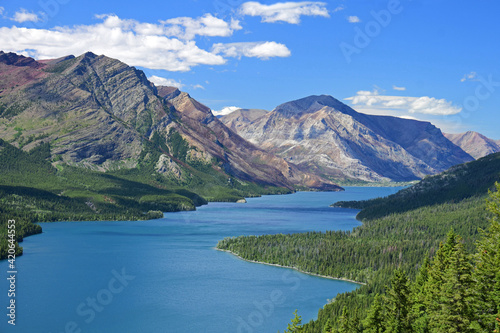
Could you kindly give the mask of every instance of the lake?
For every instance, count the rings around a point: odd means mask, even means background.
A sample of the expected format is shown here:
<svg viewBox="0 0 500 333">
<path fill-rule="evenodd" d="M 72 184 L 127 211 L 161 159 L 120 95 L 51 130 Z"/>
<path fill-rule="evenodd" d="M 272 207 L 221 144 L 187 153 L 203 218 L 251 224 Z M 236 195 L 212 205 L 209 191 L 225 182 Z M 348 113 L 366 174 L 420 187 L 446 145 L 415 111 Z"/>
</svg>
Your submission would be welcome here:
<svg viewBox="0 0 500 333">
<path fill-rule="evenodd" d="M 304 323 L 316 318 L 319 309 L 337 294 L 356 289 L 356 284 L 311 276 L 289 269 L 247 262 L 213 248 L 219 239 L 230 236 L 352 229 L 361 224 L 354 219 L 357 211 L 330 207 L 331 203 L 341 200 L 359 200 L 392 194 L 401 188 L 363 187 L 347 187 L 345 192 L 300 192 L 295 194 L 247 199 L 247 204 L 211 203 L 192 212 L 167 213 L 162 219 L 146 221 L 41 223 L 44 234 L 29 237 L 21 244 L 24 248 L 24 255 L 16 259 L 17 272 L 16 291 L 16 327 L 7 324 L 8 261 L 0 261 L 0 271 L 3 277 L 0 281 L 1 309 L 0 332 L 104 332 L 108 333 L 141 332 L 271 332 L 284 331 L 296 308 Z"/>
</svg>

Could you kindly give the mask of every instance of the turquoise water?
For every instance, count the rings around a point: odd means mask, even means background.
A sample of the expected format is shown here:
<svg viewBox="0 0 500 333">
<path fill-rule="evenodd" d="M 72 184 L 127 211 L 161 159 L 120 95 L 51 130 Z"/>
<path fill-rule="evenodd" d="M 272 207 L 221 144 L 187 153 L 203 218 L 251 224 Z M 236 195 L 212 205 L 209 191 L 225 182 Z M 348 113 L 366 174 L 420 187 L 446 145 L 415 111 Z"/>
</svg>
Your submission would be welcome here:
<svg viewBox="0 0 500 333">
<path fill-rule="evenodd" d="M 338 293 L 356 289 L 356 284 L 310 276 L 288 269 L 246 262 L 226 253 L 213 249 L 219 239 L 229 236 L 333 230 L 349 230 L 360 224 L 354 218 L 357 211 L 327 207 L 332 203 L 341 200 L 356 200 L 388 195 L 396 192 L 398 188 L 363 188 L 349 187 L 346 192 L 302 192 L 290 195 L 250 198 L 247 204 L 212 203 L 193 212 L 167 213 L 163 219 L 132 222 L 77 222 L 41 223 L 44 234 L 28 237 L 22 244 L 25 254 L 16 260 L 16 327 L 7 324 L 8 261 L 0 262 L 0 309 L 0 332 L 120 332 L 271 332 L 284 331 L 296 308 L 305 323 L 317 317 L 317 311 Z"/>
</svg>

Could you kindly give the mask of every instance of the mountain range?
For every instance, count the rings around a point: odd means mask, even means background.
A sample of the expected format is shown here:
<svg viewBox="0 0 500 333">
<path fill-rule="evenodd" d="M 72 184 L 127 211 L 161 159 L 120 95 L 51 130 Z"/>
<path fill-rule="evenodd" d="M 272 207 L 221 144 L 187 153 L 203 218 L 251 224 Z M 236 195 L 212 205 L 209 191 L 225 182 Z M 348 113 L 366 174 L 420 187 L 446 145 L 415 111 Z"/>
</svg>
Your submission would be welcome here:
<svg viewBox="0 0 500 333">
<path fill-rule="evenodd" d="M 454 165 L 475 159 L 444 136 L 440 130 L 428 122 L 393 117 L 362 114 L 328 95 L 311 96 L 279 105 L 273 111 L 264 113 L 244 110 L 239 110 L 221 118 L 222 122 L 246 139 L 260 147 L 297 165 L 301 170 L 337 180 L 392 181 L 408 181 L 422 178 L 427 175 L 441 172 Z"/>
<path fill-rule="evenodd" d="M 246 141 L 222 124 L 211 112 L 209 108 L 196 101 L 187 94 L 171 87 L 157 87 L 148 81 L 144 73 L 117 60 L 87 52 L 79 57 L 69 56 L 52 60 L 37 61 L 17 54 L 0 52 L 0 137 L 27 152 L 42 143 L 50 143 L 50 159 L 54 165 L 62 164 L 102 171 L 129 169 L 139 169 L 146 164 L 154 165 L 155 172 L 181 186 L 190 182 L 194 176 L 193 169 L 201 173 L 229 178 L 233 177 L 238 181 L 293 190 L 296 186 L 325 190 L 341 190 L 335 184 L 312 174 L 305 173 L 283 159 L 267 152 Z M 233 180 L 229 179 L 229 188 Z"/>
<path fill-rule="evenodd" d="M 479 134 L 445 135 L 431 123 L 394 117 L 362 114 L 330 96 L 311 96 L 279 105 L 270 112 L 258 109 L 241 109 L 222 117 L 215 117 L 209 108 L 175 87 L 154 86 L 143 72 L 118 60 L 88 52 L 77 57 L 70 56 L 49 60 L 37 60 L 13 53 L 0 52 L 0 139 L 28 152 L 44 143 L 50 146 L 47 160 L 58 168 L 68 166 L 102 172 L 120 172 L 130 178 L 144 182 L 161 179 L 163 183 L 193 189 L 210 199 L 209 193 L 213 186 L 239 191 L 239 196 L 244 195 L 246 184 L 278 188 L 288 191 L 299 189 L 341 190 L 337 182 L 366 182 L 410 181 L 441 172 L 454 165 L 469 161 L 500 149 L 498 143 Z"/>
</svg>

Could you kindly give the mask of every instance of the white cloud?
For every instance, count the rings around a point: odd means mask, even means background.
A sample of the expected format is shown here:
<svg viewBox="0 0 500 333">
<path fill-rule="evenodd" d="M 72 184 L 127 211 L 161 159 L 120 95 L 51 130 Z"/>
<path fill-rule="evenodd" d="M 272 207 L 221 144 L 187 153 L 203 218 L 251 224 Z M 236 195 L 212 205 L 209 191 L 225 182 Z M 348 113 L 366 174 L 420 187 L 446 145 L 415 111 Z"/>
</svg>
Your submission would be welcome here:
<svg viewBox="0 0 500 333">
<path fill-rule="evenodd" d="M 406 89 L 406 87 L 401 87 L 394 85 L 392 86 L 393 90 L 401 91 L 405 91 Z"/>
<path fill-rule="evenodd" d="M 444 116 L 457 114 L 461 112 L 462 108 L 455 106 L 450 102 L 443 99 L 437 99 L 433 97 L 424 96 L 420 97 L 390 96 L 379 95 L 376 90 L 372 92 L 364 91 L 360 91 L 354 96 L 345 99 L 351 101 L 352 105 L 364 110 L 369 109 L 371 113 L 380 114 L 389 114 L 400 113 L 400 116 L 405 113 L 414 114 L 437 115 Z"/>
<path fill-rule="evenodd" d="M 239 58 L 243 56 L 248 57 L 254 57 L 266 60 L 272 57 L 287 57 L 291 55 L 291 51 L 283 44 L 272 42 L 242 42 L 240 43 L 218 43 L 213 45 L 212 52 L 215 54 L 222 54 L 227 57 L 235 57 Z"/>
<path fill-rule="evenodd" d="M 464 75 L 462 79 L 459 81 L 464 82 L 468 80 L 473 81 L 478 81 L 477 77 L 477 73 L 473 71 L 472 71 L 469 73 Z"/>
<path fill-rule="evenodd" d="M 216 36 L 223 37 L 227 37 L 232 35 L 233 31 L 242 29 L 238 20 L 231 19 L 230 23 L 215 17 L 210 14 L 207 14 L 199 18 L 182 17 L 165 20 L 159 22 L 168 26 L 167 32 L 169 32 L 177 37 L 184 39 L 193 39 L 196 35 L 203 36 L 208 36 L 212 37 Z"/>
<path fill-rule="evenodd" d="M 240 13 L 244 15 L 253 16 L 259 16 L 262 18 L 262 22 L 274 23 L 275 22 L 286 22 L 292 24 L 296 24 L 300 23 L 300 16 L 316 16 L 329 17 L 328 9 L 327 11 L 325 2 L 313 2 L 309 1 L 299 2 L 281 2 L 270 5 L 266 5 L 252 1 L 243 3 L 240 8 Z"/>
<path fill-rule="evenodd" d="M 157 86 L 167 86 L 176 87 L 180 89 L 184 88 L 184 84 L 173 79 L 169 79 L 153 75 L 154 76 L 148 77 L 148 80 L 153 83 Z"/>
<path fill-rule="evenodd" d="M 192 85 L 192 88 L 195 89 L 200 89 L 205 90 L 205 87 L 199 84 Z"/>
<path fill-rule="evenodd" d="M 347 19 L 349 23 L 359 23 L 361 21 L 358 16 L 349 16 Z"/>
<path fill-rule="evenodd" d="M 40 19 L 36 13 L 30 12 L 23 8 L 22 8 L 17 12 L 16 12 L 11 20 L 15 21 L 19 23 L 30 22 L 36 22 L 40 20 Z M 3 7 L 2 10 L 3 12 Z"/>
<path fill-rule="evenodd" d="M 333 10 L 331 11 L 333 12 L 337 12 L 345 9 L 345 6 L 343 5 L 341 5 L 337 7 Z"/>
<path fill-rule="evenodd" d="M 239 109 L 241 109 L 240 107 L 232 106 L 227 106 L 229 107 L 224 107 L 224 108 L 218 111 L 216 111 L 212 110 L 212 113 L 216 116 L 220 116 L 227 115 Z"/>
<path fill-rule="evenodd" d="M 3 8 L 5 7 L 0 7 L 0 15 L 2 15 L 5 9 Z"/>
<path fill-rule="evenodd" d="M 152 69 L 162 69 L 170 71 L 187 71 L 198 65 L 222 65 L 226 63 L 223 50 L 229 50 L 217 43 L 213 49 L 219 52 L 208 51 L 198 47 L 195 41 L 188 39 L 196 35 L 225 37 L 230 35 L 233 30 L 241 28 L 238 21 L 233 20 L 229 23 L 209 15 L 194 19 L 182 18 L 174 23 L 162 23 L 158 24 L 144 23 L 134 20 L 122 19 L 115 15 L 98 15 L 101 22 L 91 25 L 82 25 L 70 27 L 58 27 L 51 29 L 20 28 L 14 27 L 0 27 L 0 44 L 3 50 L 28 55 L 38 59 L 44 59 L 57 58 L 68 54 L 79 55 L 89 51 L 119 59 L 132 66 L 139 66 Z M 276 56 L 288 56 L 290 52 L 284 45 L 273 42 L 260 42 L 245 46 L 245 42 L 236 47 L 240 52 L 236 56 L 247 56 L 265 59 Z"/>
</svg>

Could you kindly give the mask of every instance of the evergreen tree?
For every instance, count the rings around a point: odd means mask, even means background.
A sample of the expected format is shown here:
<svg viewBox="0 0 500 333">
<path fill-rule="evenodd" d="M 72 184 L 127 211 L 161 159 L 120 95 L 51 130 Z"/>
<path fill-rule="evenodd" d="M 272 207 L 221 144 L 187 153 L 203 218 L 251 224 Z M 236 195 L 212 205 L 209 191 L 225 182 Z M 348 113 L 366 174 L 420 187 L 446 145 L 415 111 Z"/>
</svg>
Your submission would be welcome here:
<svg viewBox="0 0 500 333">
<path fill-rule="evenodd" d="M 490 197 L 487 203 L 487 208 L 492 214 L 489 227 L 484 231 L 482 231 L 482 237 L 477 244 L 477 251 L 475 255 L 475 270 L 473 276 L 475 286 L 474 291 L 474 299 L 475 311 L 479 324 L 484 331 L 491 332 L 496 328 L 500 333 L 497 319 L 500 309 L 500 184 L 496 183 L 497 192 L 490 192 Z"/>
<path fill-rule="evenodd" d="M 359 319 L 357 316 L 353 316 L 350 320 L 350 332 L 355 333 L 362 333 L 363 331 L 361 328 L 361 324 Z"/>
<path fill-rule="evenodd" d="M 333 332 L 340 333 L 355 333 L 359 332 L 359 320 L 356 318 L 351 316 L 346 306 L 344 306 L 342 310 L 342 314 L 338 322 L 338 329 Z"/>
<path fill-rule="evenodd" d="M 384 324 L 383 326 L 384 317 L 382 300 L 379 294 L 376 294 L 373 302 L 369 310 L 366 318 L 363 323 L 365 328 L 364 332 L 369 333 L 383 333 L 385 329 Z"/>
<path fill-rule="evenodd" d="M 294 318 L 290 321 L 292 322 L 287 325 L 287 329 L 283 332 L 286 333 L 292 333 L 301 332 L 302 328 L 301 322 L 302 322 L 301 316 L 298 315 L 298 311 L 297 308 L 294 312 Z"/>
<path fill-rule="evenodd" d="M 323 333 L 332 333 L 333 331 L 333 325 L 331 319 L 329 318 L 325 324 L 323 328 Z"/>
<path fill-rule="evenodd" d="M 448 235 L 447 241 L 436 254 L 429 272 L 429 279 L 427 289 L 427 302 L 429 321 L 429 325 L 432 332 L 472 332 L 472 311 L 471 307 L 472 295 L 472 266 L 470 263 L 470 259 L 464 248 L 461 237 L 451 231 Z"/>
<path fill-rule="evenodd" d="M 395 269 L 391 282 L 391 286 L 387 293 L 385 302 L 386 304 L 386 322 L 385 324 L 387 333 L 409 333 L 413 332 L 411 322 L 410 312 L 412 306 L 411 297 L 411 293 L 409 281 L 404 271 L 400 269 Z"/>
<path fill-rule="evenodd" d="M 347 309 L 348 308 L 344 306 L 342 310 L 342 314 L 339 320 L 338 331 L 338 333 L 350 333 L 349 313 Z"/>
<path fill-rule="evenodd" d="M 415 281 L 412 285 L 413 304 L 412 309 L 412 318 L 414 318 L 413 325 L 413 329 L 415 333 L 429 333 L 429 319 L 427 314 L 426 299 L 426 285 L 428 282 L 429 276 L 428 272 L 429 266 L 429 262 L 427 254 L 423 263 L 416 277 Z"/>
</svg>

